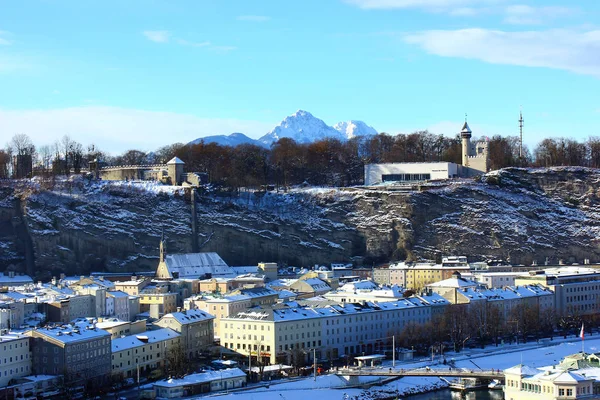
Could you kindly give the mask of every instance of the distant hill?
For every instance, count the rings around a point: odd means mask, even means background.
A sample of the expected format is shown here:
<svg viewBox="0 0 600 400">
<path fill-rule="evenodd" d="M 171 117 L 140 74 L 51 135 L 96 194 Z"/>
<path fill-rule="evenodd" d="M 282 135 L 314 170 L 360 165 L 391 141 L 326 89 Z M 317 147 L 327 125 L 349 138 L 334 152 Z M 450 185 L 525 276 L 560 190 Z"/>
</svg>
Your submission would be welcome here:
<svg viewBox="0 0 600 400">
<path fill-rule="evenodd" d="M 206 143 L 216 143 L 220 145 L 232 146 L 247 143 L 268 147 L 273 143 L 282 138 L 290 138 L 299 143 L 309 143 L 330 138 L 334 138 L 343 141 L 360 136 L 372 136 L 378 133 L 375 129 L 362 121 L 352 120 L 345 122 L 340 122 L 332 126 L 327 125 L 324 121 L 314 116 L 309 111 L 299 110 L 292 115 L 287 117 L 278 125 L 257 140 L 252 139 L 242 133 L 233 133 L 229 135 L 216 135 L 199 138 L 187 143 L 190 144 L 196 144 L 203 140 Z"/>
<path fill-rule="evenodd" d="M 225 146 L 230 146 L 234 147 L 241 144 L 248 144 L 263 145 L 263 144 L 249 137 L 242 133 L 236 132 L 229 135 L 214 135 L 195 139 L 187 144 L 192 145 L 200 143 L 202 140 L 205 143 L 214 143 Z"/>
</svg>

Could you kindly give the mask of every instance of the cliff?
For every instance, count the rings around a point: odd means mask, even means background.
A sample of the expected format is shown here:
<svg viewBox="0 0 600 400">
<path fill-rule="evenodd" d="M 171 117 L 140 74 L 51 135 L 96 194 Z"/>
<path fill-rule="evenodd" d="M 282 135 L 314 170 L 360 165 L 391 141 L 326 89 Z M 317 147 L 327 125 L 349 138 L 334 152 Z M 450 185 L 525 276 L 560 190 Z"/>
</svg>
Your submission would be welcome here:
<svg viewBox="0 0 600 400">
<path fill-rule="evenodd" d="M 227 195 L 207 189 L 198 192 L 198 245 L 201 251 L 217 251 L 229 265 L 253 265 L 261 261 L 273 261 L 299 266 L 353 261 L 368 264 L 411 258 L 436 258 L 443 254 L 467 255 L 472 260 L 501 257 L 516 263 L 529 264 L 533 261 L 569 262 L 600 261 L 600 249 L 597 241 L 600 218 L 598 206 L 600 171 L 581 168 L 521 169 L 512 168 L 489 173 L 477 181 L 458 181 L 434 185 L 420 192 L 406 193 L 358 188 L 338 189 L 296 189 L 286 193 L 245 192 Z M 0 188 L 0 272 L 9 267 L 43 279 L 62 272 L 79 275 L 94 271 L 131 271 L 155 269 L 157 262 L 159 238 L 163 229 L 167 240 L 167 252 L 190 252 L 192 247 L 189 189 L 145 183 L 93 182 L 75 179 L 52 184 L 38 181 L 4 182 Z"/>
</svg>

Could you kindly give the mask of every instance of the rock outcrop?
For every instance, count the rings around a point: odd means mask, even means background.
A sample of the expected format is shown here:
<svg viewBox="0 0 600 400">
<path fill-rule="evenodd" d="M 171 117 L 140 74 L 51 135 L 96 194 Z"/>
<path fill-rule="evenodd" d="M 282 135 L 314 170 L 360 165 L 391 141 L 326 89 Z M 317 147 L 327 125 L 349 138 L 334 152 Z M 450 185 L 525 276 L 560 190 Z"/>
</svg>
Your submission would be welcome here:
<svg viewBox="0 0 600 400">
<path fill-rule="evenodd" d="M 600 171 L 582 168 L 513 169 L 491 172 L 477 181 L 444 182 L 413 193 L 358 188 L 338 189 L 299 189 L 284 193 L 247 192 L 226 195 L 205 190 L 197 193 L 198 245 L 201 251 L 217 251 L 230 265 L 253 265 L 261 261 L 273 261 L 299 266 L 351 261 L 368 264 L 411 258 L 438 258 L 443 254 L 465 254 L 472 260 L 500 257 L 515 263 L 567 262 L 600 261 L 600 250 L 597 239 L 600 226 Z M 134 271 L 155 269 L 157 262 L 159 239 L 163 230 L 167 239 L 167 252 L 191 252 L 192 245 L 189 189 L 136 183 L 92 182 L 76 179 L 56 183 L 52 189 L 43 189 L 39 182 L 5 182 L 0 189 L 0 271 L 9 268 L 31 273 L 40 280 L 62 272 L 79 275 L 94 271 Z"/>
</svg>

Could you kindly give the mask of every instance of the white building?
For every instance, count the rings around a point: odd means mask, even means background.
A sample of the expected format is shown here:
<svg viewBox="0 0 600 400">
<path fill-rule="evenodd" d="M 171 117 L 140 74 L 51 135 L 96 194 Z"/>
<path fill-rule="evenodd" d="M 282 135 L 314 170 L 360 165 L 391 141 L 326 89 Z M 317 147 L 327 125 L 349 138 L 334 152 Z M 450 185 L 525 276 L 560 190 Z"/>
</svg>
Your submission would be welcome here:
<svg viewBox="0 0 600 400">
<path fill-rule="evenodd" d="M 477 271 L 473 271 L 471 274 L 472 280 L 484 285 L 489 288 L 500 288 L 508 286 L 514 286 L 516 277 L 524 276 L 529 274 L 526 272 L 495 272 Z"/>
<path fill-rule="evenodd" d="M 366 280 L 368 281 L 359 281 L 346 283 L 336 290 L 327 293 L 322 296 L 328 299 L 339 303 L 350 302 L 360 302 L 364 301 L 379 302 L 393 301 L 398 299 L 402 299 L 405 289 L 397 285 L 387 286 L 380 287 L 372 281 Z"/>
<path fill-rule="evenodd" d="M 122 320 L 126 321 L 130 320 L 129 298 L 129 294 L 121 291 L 109 291 L 106 293 L 107 307 L 106 315 L 113 316 Z M 111 308 L 109 310 L 109 302 Z"/>
<path fill-rule="evenodd" d="M 246 386 L 246 374 L 238 368 L 231 368 L 217 371 L 210 371 L 202 373 L 191 374 L 179 379 L 173 379 L 163 380 L 153 383 L 153 387 L 158 398 L 177 399 L 197 394 L 240 388 Z"/>
<path fill-rule="evenodd" d="M 233 317 L 221 319 L 221 345 L 244 355 L 250 354 L 254 357 L 260 357 L 272 364 L 276 363 L 277 358 L 288 363 L 294 353 L 316 348 L 317 358 L 335 359 L 343 355 L 357 354 L 362 352 L 371 353 L 382 348 L 392 334 L 398 334 L 409 324 L 424 324 L 431 320 L 431 307 L 425 302 L 402 299 L 392 302 L 353 304 L 348 303 L 318 308 L 298 307 L 242 312 Z"/>
<path fill-rule="evenodd" d="M 556 311 L 559 315 L 576 313 L 580 315 L 593 314 L 600 312 L 600 272 L 592 268 L 571 266 L 570 267 L 552 268 L 539 271 L 530 271 L 528 275 L 516 277 L 514 284 L 519 285 L 537 284 L 548 288 L 555 293 L 555 303 Z"/>
<path fill-rule="evenodd" d="M 23 377 L 31 374 L 31 363 L 29 342 L 30 338 L 27 336 L 14 333 L 8 333 L 10 334 L 0 335 L 0 387 L 7 386 L 12 379 Z"/>
<path fill-rule="evenodd" d="M 425 162 L 421 163 L 395 163 L 365 164 L 365 185 L 370 186 L 392 182 L 397 183 L 408 183 L 455 178 L 459 176 L 459 165 L 449 162 Z"/>
<path fill-rule="evenodd" d="M 597 355 L 583 355 L 579 354 L 567 357 L 558 365 L 534 368 L 520 364 L 504 371 L 505 377 L 505 399 L 510 400 L 548 400 L 563 399 L 567 400 L 584 399 L 597 399 L 600 394 L 600 368 Z M 569 358 L 577 358 L 587 364 L 582 368 L 570 366 Z"/>
</svg>

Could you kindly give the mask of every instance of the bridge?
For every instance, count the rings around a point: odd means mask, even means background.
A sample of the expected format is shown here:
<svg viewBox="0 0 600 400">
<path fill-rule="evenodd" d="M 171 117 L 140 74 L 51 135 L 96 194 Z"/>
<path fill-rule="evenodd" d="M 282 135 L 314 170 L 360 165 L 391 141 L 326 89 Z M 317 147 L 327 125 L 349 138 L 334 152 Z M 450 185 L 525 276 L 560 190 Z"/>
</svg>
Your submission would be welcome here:
<svg viewBox="0 0 600 400">
<path fill-rule="evenodd" d="M 459 368 L 445 369 L 442 368 L 438 369 L 427 368 L 411 369 L 402 369 L 378 367 L 364 367 L 362 368 L 357 368 L 341 369 L 335 374 L 348 377 L 357 376 L 371 376 L 394 377 L 409 377 L 413 376 L 418 377 L 473 378 L 490 380 L 494 379 L 504 381 L 504 375 L 502 371 L 496 370 L 471 370 Z"/>
</svg>

